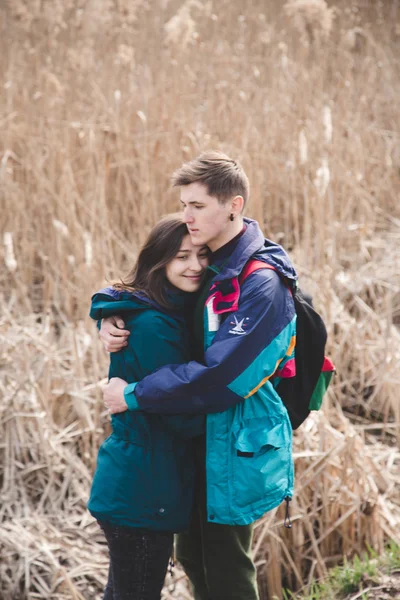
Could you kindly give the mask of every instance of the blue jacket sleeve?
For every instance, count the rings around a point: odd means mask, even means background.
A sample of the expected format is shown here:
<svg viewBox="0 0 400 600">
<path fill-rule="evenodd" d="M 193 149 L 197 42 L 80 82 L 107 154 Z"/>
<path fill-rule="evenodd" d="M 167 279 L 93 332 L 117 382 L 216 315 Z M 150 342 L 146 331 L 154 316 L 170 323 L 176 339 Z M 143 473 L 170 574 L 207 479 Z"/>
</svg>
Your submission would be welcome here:
<svg viewBox="0 0 400 600">
<path fill-rule="evenodd" d="M 192 361 L 186 364 L 165 366 L 141 381 L 125 388 L 125 398 L 131 407 L 150 412 L 161 413 L 195 413 L 199 414 L 221 412 L 232 406 L 237 404 L 250 395 L 271 377 L 292 346 L 295 330 L 295 312 L 292 297 L 276 273 L 269 270 L 261 270 L 248 277 L 242 286 L 238 311 L 227 315 L 205 355 L 205 365 Z"/>
</svg>

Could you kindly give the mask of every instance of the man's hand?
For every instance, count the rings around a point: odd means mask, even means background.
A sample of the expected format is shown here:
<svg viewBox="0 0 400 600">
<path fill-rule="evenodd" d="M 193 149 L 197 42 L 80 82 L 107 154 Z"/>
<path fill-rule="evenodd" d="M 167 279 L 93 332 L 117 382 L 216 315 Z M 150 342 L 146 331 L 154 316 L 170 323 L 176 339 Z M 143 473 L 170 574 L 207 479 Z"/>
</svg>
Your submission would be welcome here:
<svg viewBox="0 0 400 600">
<path fill-rule="evenodd" d="M 109 352 L 117 352 L 127 345 L 127 339 L 130 334 L 129 330 L 124 330 L 125 324 L 121 317 L 117 316 L 112 316 L 102 320 L 100 332 L 100 337 L 106 351 Z"/>
<path fill-rule="evenodd" d="M 111 378 L 108 384 L 107 383 L 103 389 L 103 393 L 104 403 L 109 410 L 111 414 L 114 414 L 126 411 L 128 408 L 124 398 L 124 388 L 128 385 L 126 381 L 117 377 L 115 378 Z"/>
</svg>

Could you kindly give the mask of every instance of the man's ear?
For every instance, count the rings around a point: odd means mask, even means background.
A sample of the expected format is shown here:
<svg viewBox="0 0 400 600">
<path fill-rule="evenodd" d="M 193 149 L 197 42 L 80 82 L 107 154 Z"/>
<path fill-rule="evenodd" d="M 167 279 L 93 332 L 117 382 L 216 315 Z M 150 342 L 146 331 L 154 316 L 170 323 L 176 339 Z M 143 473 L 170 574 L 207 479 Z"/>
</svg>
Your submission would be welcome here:
<svg viewBox="0 0 400 600">
<path fill-rule="evenodd" d="M 242 213 L 244 205 L 244 200 L 242 196 L 239 195 L 234 197 L 231 203 L 231 210 L 234 215 L 234 216 L 238 216 Z"/>
</svg>

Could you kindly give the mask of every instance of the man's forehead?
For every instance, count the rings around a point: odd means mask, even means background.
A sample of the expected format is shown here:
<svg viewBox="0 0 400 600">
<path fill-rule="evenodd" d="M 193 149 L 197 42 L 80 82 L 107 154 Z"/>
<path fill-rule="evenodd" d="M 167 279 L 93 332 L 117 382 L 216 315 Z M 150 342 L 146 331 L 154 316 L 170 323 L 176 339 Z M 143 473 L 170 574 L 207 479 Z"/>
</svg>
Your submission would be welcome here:
<svg viewBox="0 0 400 600">
<path fill-rule="evenodd" d="M 213 196 L 209 196 L 206 186 L 202 184 L 196 182 L 182 187 L 181 190 L 180 197 L 182 202 L 189 203 L 200 202 L 209 202 L 214 200 Z"/>
</svg>

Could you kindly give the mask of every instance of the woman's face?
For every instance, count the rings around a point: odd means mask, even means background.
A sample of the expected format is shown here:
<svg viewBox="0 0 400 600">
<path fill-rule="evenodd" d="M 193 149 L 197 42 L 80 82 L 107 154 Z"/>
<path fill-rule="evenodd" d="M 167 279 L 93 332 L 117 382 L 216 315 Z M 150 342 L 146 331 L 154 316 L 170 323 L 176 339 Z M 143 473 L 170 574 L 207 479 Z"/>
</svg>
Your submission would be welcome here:
<svg viewBox="0 0 400 600">
<path fill-rule="evenodd" d="M 169 282 L 177 288 L 186 292 L 195 292 L 200 286 L 202 281 L 202 277 L 208 264 L 208 250 L 206 246 L 194 246 L 192 242 L 189 234 L 183 238 L 181 246 L 177 254 L 166 266 L 166 276 Z"/>
</svg>

